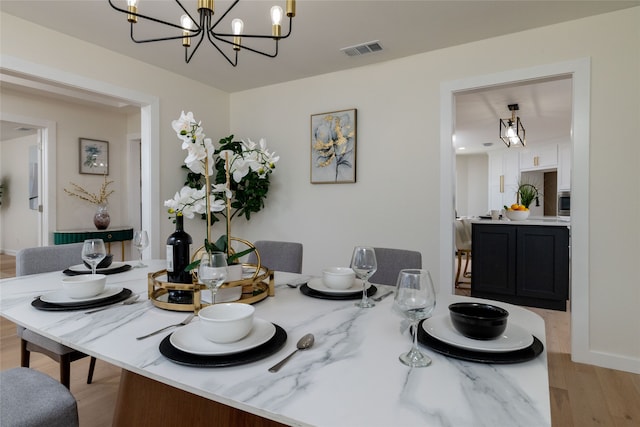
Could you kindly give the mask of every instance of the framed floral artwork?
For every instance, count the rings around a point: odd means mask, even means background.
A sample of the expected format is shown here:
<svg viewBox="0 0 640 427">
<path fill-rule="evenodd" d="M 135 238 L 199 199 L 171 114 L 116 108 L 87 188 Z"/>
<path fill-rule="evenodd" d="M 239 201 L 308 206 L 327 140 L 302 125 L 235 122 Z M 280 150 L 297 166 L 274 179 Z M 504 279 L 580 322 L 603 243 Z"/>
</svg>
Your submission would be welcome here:
<svg viewBox="0 0 640 427">
<path fill-rule="evenodd" d="M 108 141 L 94 140 L 93 139 L 79 138 L 79 172 L 82 174 L 89 174 L 108 175 L 109 171 L 108 167 L 109 161 L 109 145 Z"/>
<path fill-rule="evenodd" d="M 356 129 L 357 109 L 344 110 L 311 115 L 311 154 L 310 175 L 312 184 L 349 183 L 356 183 Z"/>
</svg>

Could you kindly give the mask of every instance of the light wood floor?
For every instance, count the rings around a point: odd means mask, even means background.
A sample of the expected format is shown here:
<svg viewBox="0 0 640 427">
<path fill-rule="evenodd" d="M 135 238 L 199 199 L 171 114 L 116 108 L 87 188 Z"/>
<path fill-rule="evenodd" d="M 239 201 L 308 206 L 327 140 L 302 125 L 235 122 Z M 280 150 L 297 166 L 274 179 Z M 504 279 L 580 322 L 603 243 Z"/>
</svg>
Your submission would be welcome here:
<svg viewBox="0 0 640 427">
<path fill-rule="evenodd" d="M 571 362 L 570 354 L 569 325 L 570 317 L 568 313 L 541 309 L 531 309 L 545 318 L 546 326 L 552 426 L 557 427 L 640 427 L 640 375 Z M 112 424 L 113 414 L 120 378 L 120 369 L 103 361 L 97 361 L 93 384 L 87 385 L 88 358 L 72 363 L 71 376 L 71 390 L 78 402 L 81 427 L 106 427 Z M 19 345 L 14 323 L 0 317 L 0 370 L 20 366 Z M 32 367 L 58 379 L 58 364 L 41 354 L 32 354 Z M 0 254 L 0 277 L 12 277 L 15 273 L 15 257 Z"/>
</svg>

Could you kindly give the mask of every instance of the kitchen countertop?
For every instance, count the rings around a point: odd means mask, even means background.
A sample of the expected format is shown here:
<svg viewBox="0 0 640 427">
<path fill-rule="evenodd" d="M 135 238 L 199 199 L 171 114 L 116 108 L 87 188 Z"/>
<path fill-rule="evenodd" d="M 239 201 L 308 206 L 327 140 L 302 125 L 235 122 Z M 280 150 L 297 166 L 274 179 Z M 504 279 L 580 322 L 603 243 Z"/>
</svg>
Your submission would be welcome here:
<svg viewBox="0 0 640 427">
<path fill-rule="evenodd" d="M 476 363 L 450 358 L 420 346 L 433 360 L 431 367 L 410 369 L 398 361 L 399 354 L 410 350 L 411 340 L 398 315 L 392 311 L 393 297 L 385 299 L 370 309 L 357 309 L 353 300 L 336 301 L 311 298 L 286 285 L 301 275 L 277 272 L 275 277 L 276 295 L 255 304 L 256 316 L 280 325 L 289 335 L 285 345 L 279 352 L 259 361 L 240 366 L 221 368 L 197 368 L 173 363 L 159 352 L 158 345 L 171 331 L 140 341 L 134 337 L 184 319 L 186 313 L 163 310 L 153 306 L 147 299 L 147 273 L 165 267 L 162 260 L 144 260 L 150 266 L 107 276 L 108 285 L 126 287 L 141 297 L 140 302 L 130 305 L 118 305 L 91 315 L 80 311 L 40 311 L 31 306 L 34 297 L 60 288 L 61 271 L 1 280 L 0 313 L 5 317 L 56 341 L 143 376 L 250 413 L 293 426 L 388 426 L 392 425 L 467 426 L 506 426 L 539 427 L 551 425 L 549 391 L 546 350 L 535 359 L 522 363 L 504 365 Z M 534 312 L 502 302 L 494 302 L 510 311 L 509 321 L 521 326 L 545 343 L 544 320 Z M 316 342 L 313 348 L 297 355 L 277 374 L 266 370 L 293 350 L 298 339 L 309 331 L 315 335 Z M 439 293 L 434 316 L 446 315 L 448 304 L 455 301 L 477 301 L 477 299 Z M 389 287 L 377 285 L 379 294 Z"/>
<path fill-rule="evenodd" d="M 563 217 L 529 217 L 528 219 L 520 221 L 512 221 L 505 217 L 499 220 L 484 219 L 479 217 L 475 217 L 471 218 L 467 218 L 473 223 L 482 224 L 511 225 L 531 225 L 554 226 L 560 226 L 570 228 L 571 224 L 570 219 Z"/>
</svg>

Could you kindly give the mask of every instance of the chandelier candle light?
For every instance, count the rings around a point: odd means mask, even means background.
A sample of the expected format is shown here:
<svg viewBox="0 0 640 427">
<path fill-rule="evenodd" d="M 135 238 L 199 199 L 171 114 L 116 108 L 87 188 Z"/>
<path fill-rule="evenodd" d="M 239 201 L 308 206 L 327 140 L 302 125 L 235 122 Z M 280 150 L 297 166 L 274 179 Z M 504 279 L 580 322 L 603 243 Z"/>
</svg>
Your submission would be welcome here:
<svg viewBox="0 0 640 427">
<path fill-rule="evenodd" d="M 126 9 L 116 5 L 113 0 L 108 0 L 110 5 L 116 10 L 127 15 L 127 19 L 130 24 L 130 37 L 136 43 L 145 43 L 178 39 L 182 39 L 182 44 L 185 48 L 185 62 L 188 64 L 206 36 L 209 41 L 216 49 L 234 68 L 238 64 L 238 53 L 242 48 L 274 59 L 278 53 L 278 44 L 281 39 L 287 38 L 291 34 L 293 17 L 297 14 L 295 0 L 286 0 L 286 15 L 289 19 L 289 28 L 287 34 L 282 36 L 282 20 L 285 13 L 281 7 L 276 5 L 272 7 L 270 12 L 272 23 L 271 34 L 243 34 L 244 28 L 244 22 L 238 18 L 231 20 L 231 33 L 220 32 L 219 26 L 223 23 L 224 19 L 241 0 L 235 0 L 229 7 L 218 19 L 214 19 L 214 0 L 198 0 L 197 11 L 199 15 L 194 18 L 181 3 L 179 0 L 174 0 L 180 10 L 185 13 L 180 16 L 180 24 L 170 22 L 143 14 L 138 12 L 140 0 L 126 0 Z M 138 18 L 168 27 L 179 34 L 164 37 L 145 39 L 137 39 L 134 35 L 134 25 L 138 23 Z M 243 44 L 243 39 L 272 39 L 276 42 L 272 52 L 263 51 Z M 222 48 L 226 44 L 233 49 L 233 54 L 226 54 Z M 192 38 L 200 38 L 190 52 Z"/>
</svg>

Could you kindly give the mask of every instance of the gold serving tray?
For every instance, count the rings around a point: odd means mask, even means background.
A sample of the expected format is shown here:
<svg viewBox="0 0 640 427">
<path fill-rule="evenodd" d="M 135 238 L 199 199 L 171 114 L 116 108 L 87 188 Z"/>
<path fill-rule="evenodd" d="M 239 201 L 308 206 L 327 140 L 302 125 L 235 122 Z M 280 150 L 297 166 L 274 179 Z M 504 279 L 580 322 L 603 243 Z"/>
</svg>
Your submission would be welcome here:
<svg viewBox="0 0 640 427">
<path fill-rule="evenodd" d="M 150 301 L 157 307 L 167 310 L 197 312 L 204 307 L 210 305 L 202 302 L 201 297 L 201 292 L 207 288 L 205 286 L 197 283 L 197 278 L 194 276 L 194 282 L 190 284 L 165 282 L 157 279 L 167 273 L 166 269 L 148 274 L 148 296 Z M 225 283 L 219 288 L 229 288 L 242 286 L 242 296 L 237 302 L 253 304 L 264 299 L 269 296 L 275 296 L 274 275 L 274 271 L 264 266 L 249 264 L 243 264 L 243 267 L 254 268 L 255 272 L 251 277 L 244 279 Z M 168 293 L 173 290 L 193 291 L 193 304 L 181 304 L 168 302 Z"/>
</svg>

